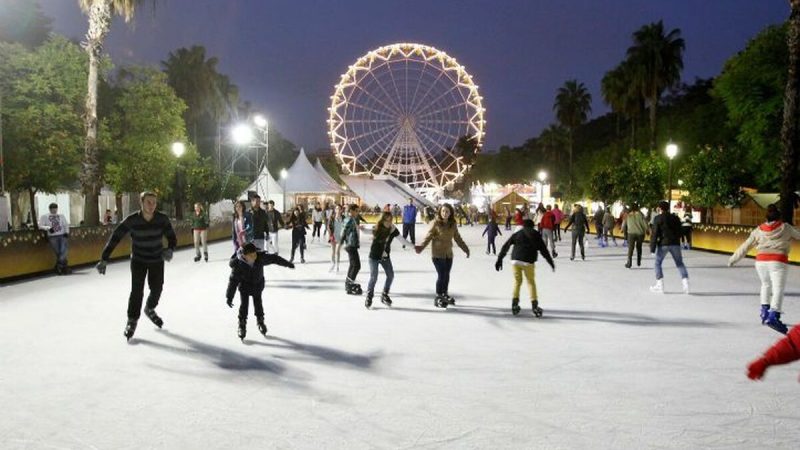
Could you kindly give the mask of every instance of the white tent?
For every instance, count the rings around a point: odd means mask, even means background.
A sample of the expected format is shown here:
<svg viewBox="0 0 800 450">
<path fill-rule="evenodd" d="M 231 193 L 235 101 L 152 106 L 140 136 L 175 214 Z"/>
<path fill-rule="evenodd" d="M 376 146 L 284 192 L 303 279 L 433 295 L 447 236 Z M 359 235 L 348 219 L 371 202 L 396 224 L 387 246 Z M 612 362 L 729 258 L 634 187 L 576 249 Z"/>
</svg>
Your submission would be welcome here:
<svg viewBox="0 0 800 450">
<path fill-rule="evenodd" d="M 270 200 L 275 201 L 275 207 L 280 211 L 284 211 L 283 198 L 283 190 L 279 184 L 271 176 L 266 167 L 263 167 L 255 181 L 249 185 L 245 191 L 238 198 L 242 200 L 247 200 L 250 193 L 255 191 L 261 197 L 263 204 Z"/>
<path fill-rule="evenodd" d="M 301 148 L 299 155 L 292 165 L 287 171 L 287 177 L 285 181 L 286 194 L 309 193 L 344 194 L 345 192 L 336 182 L 330 183 L 322 177 L 320 173 L 313 166 L 306 155 L 304 149 Z"/>
<path fill-rule="evenodd" d="M 315 170 L 317 171 L 321 178 L 331 186 L 340 187 L 339 183 L 336 182 L 322 165 L 319 159 L 317 159 L 314 165 Z"/>
<path fill-rule="evenodd" d="M 386 204 L 397 204 L 401 206 L 408 204 L 408 198 L 413 198 L 417 206 L 434 206 L 434 204 L 405 184 L 391 176 L 377 176 L 373 177 L 345 175 L 341 177 L 354 193 L 356 193 L 362 200 L 367 205 L 371 207 L 377 204 L 381 207 Z"/>
</svg>

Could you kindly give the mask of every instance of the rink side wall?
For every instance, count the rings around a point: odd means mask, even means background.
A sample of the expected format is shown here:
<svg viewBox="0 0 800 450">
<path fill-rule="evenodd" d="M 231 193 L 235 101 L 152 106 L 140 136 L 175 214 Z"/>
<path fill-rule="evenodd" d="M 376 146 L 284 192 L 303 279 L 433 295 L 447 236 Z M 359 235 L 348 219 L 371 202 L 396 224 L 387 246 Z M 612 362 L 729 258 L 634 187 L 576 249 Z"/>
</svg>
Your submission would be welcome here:
<svg viewBox="0 0 800 450">
<path fill-rule="evenodd" d="M 52 273 L 55 265 L 55 257 L 44 231 L 29 230 L 0 233 L 0 282 L 41 274 Z M 70 229 L 68 260 L 71 267 L 95 263 L 99 260 L 102 250 L 114 229 L 114 225 L 91 227 L 76 227 Z M 212 220 L 208 233 L 208 242 L 231 238 L 231 220 Z M 191 227 L 188 222 L 172 222 L 178 239 L 178 247 L 194 246 Z M 110 259 L 129 258 L 131 248 L 130 237 L 126 236 L 117 246 Z"/>
</svg>

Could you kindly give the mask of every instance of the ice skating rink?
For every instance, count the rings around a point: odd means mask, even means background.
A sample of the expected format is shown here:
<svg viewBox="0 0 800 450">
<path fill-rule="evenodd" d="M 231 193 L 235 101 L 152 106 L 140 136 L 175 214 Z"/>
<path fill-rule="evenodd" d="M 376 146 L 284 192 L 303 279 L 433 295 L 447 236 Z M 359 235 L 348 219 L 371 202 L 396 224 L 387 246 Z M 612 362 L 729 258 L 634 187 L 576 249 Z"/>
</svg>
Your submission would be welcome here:
<svg viewBox="0 0 800 450">
<path fill-rule="evenodd" d="M 166 325 L 158 331 L 143 315 L 134 339 L 128 344 L 122 336 L 131 277 L 127 260 L 110 264 L 105 277 L 86 267 L 67 277 L 51 276 L 0 286 L 0 448 L 196 449 L 201 448 L 522 448 L 526 449 L 653 448 L 797 448 L 800 437 L 800 364 L 770 368 L 763 383 L 747 380 L 744 366 L 780 336 L 759 323 L 758 280 L 751 259 L 727 269 L 727 256 L 693 251 L 685 252 L 693 293 L 684 296 L 672 259 L 665 261 L 665 295 L 650 294 L 654 263 L 647 250 L 642 268 L 624 269 L 623 247 L 598 248 L 591 236 L 586 261 L 569 262 L 566 242 L 560 242 L 556 274 L 541 260 L 536 268 L 543 319 L 532 318 L 525 293 L 521 316 L 510 315 L 511 271 L 494 272 L 494 257 L 484 255 L 483 227 L 461 228 L 473 255 L 468 260 L 457 250 L 450 290 L 458 305 L 445 311 L 433 307 L 435 272 L 428 251 L 421 256 L 394 243 L 393 259 L 396 272 L 392 310 L 376 302 L 372 310 L 365 310 L 362 298 L 344 294 L 345 253 L 340 274 L 328 274 L 330 250 L 318 243 L 309 244 L 308 263 L 293 270 L 268 266 L 265 304 L 268 338 L 259 335 L 251 316 L 244 344 L 236 336 L 237 312 L 224 304 L 231 244 L 227 241 L 210 246 L 211 262 L 193 263 L 193 250 L 180 250 L 166 267 L 166 281 L 159 311 Z M 788 325 L 800 319 L 798 268 L 791 266 L 784 309 Z M 358 279 L 366 289 L 369 236 L 362 232 L 362 271 Z M 282 255 L 287 255 L 289 232 L 282 232 Z"/>
</svg>

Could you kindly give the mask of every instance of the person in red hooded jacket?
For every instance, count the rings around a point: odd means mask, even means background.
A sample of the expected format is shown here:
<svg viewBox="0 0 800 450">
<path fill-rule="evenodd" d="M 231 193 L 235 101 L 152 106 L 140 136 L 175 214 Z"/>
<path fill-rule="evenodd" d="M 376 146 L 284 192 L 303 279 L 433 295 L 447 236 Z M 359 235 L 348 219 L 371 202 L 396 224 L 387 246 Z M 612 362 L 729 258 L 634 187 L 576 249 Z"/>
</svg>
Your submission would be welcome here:
<svg viewBox="0 0 800 450">
<path fill-rule="evenodd" d="M 767 350 L 762 357 L 751 362 L 748 366 L 747 377 L 753 380 L 758 380 L 762 379 L 767 368 L 774 365 L 786 364 L 800 359 L 800 324 L 792 328 L 785 337 L 780 340 Z"/>
</svg>

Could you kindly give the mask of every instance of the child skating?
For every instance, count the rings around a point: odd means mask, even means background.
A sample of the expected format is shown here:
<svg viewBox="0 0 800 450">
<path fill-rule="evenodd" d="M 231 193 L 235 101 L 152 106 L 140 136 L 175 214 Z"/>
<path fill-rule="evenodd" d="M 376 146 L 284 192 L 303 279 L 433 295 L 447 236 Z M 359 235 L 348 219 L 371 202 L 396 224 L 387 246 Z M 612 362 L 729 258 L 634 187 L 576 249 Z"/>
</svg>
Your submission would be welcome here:
<svg viewBox="0 0 800 450">
<path fill-rule="evenodd" d="M 379 266 L 383 267 L 386 278 L 381 296 L 381 303 L 387 306 L 391 307 L 392 303 L 389 293 L 394 277 L 393 265 L 391 259 L 391 242 L 396 238 L 401 241 L 404 245 L 413 245 L 400 236 L 400 232 L 392 222 L 392 212 L 383 212 L 380 219 L 372 231 L 373 235 L 373 240 L 371 245 L 369 254 L 370 276 L 365 303 L 367 310 L 371 307 L 374 294 L 374 289 L 377 281 Z"/>
<path fill-rule="evenodd" d="M 761 281 L 760 299 L 761 305 L 760 315 L 762 323 L 781 333 L 786 334 L 787 326 L 781 322 L 782 305 L 787 274 L 788 255 L 791 245 L 791 241 L 800 239 L 800 232 L 794 227 L 779 220 L 780 212 L 775 204 L 767 206 L 766 221 L 753 230 L 748 238 L 734 253 L 728 261 L 728 265 L 732 266 L 747 254 L 752 247 L 756 247 L 757 251 L 755 268 Z"/>
<path fill-rule="evenodd" d="M 536 231 L 532 220 L 524 220 L 522 229 L 511 236 L 502 247 L 495 266 L 497 272 L 503 269 L 503 259 L 512 245 L 514 247 L 511 256 L 514 278 L 514 286 L 512 296 L 512 314 L 516 315 L 520 312 L 519 297 L 523 274 L 526 280 L 529 289 L 532 312 L 536 317 L 542 317 L 543 311 L 539 306 L 535 278 L 535 264 L 540 252 L 555 272 L 554 262 L 540 234 Z"/>
<path fill-rule="evenodd" d="M 237 334 L 241 340 L 245 339 L 249 300 L 252 296 L 253 307 L 259 331 L 263 336 L 268 332 L 264 320 L 264 314 L 262 300 L 262 293 L 265 287 L 264 266 L 274 264 L 293 269 L 294 264 L 277 255 L 259 251 L 254 243 L 246 243 L 230 261 L 231 272 L 226 293 L 226 302 L 229 307 L 233 308 L 233 297 L 238 287 L 240 298 L 240 304 L 238 318 L 239 322 Z"/>
<path fill-rule="evenodd" d="M 496 223 L 494 215 L 490 215 L 488 223 L 481 236 L 487 236 L 487 247 L 486 254 L 496 254 L 496 248 L 495 241 L 497 236 L 502 234 L 497 223 Z"/>
</svg>

